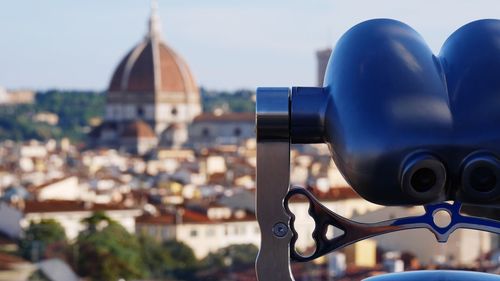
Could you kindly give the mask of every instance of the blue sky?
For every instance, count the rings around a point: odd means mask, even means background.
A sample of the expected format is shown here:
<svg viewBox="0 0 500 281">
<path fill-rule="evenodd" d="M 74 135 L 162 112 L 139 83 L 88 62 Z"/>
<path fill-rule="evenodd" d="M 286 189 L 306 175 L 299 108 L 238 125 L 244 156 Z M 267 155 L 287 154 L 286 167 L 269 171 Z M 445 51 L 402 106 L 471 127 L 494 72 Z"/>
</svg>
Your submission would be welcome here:
<svg viewBox="0 0 500 281">
<path fill-rule="evenodd" d="M 369 19 L 380 17 L 394 18 L 405 22 L 421 33 L 436 53 L 448 35 L 462 25 L 475 19 L 500 17 L 500 0 L 437 0 L 433 1 L 415 0 L 315 0 L 311 1 L 287 0 L 254 0 L 250 1 L 210 0 L 159 0 L 164 39 L 188 61 L 199 84 L 211 89 L 228 90 L 261 86 L 315 85 L 315 50 L 333 45 L 344 32 L 357 23 Z M 19 88 L 46 89 L 51 88 L 104 90 L 107 86 L 112 73 L 122 56 L 144 37 L 150 10 L 150 0 L 59 0 L 43 1 L 37 0 L 7 1 L 0 2 L 0 86 L 12 89 Z"/>
</svg>

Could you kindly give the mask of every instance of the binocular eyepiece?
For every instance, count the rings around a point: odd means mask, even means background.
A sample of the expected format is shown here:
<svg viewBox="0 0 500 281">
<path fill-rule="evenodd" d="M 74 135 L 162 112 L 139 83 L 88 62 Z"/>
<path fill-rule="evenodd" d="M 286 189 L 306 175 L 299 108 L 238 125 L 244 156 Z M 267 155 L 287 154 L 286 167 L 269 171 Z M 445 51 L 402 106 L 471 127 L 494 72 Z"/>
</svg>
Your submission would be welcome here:
<svg viewBox="0 0 500 281">
<path fill-rule="evenodd" d="M 445 191 L 447 176 L 445 167 L 443 163 L 434 157 L 428 154 L 423 154 L 416 157 L 411 157 L 404 165 L 400 176 L 401 186 L 403 192 L 416 199 L 423 202 L 433 201 L 442 197 Z"/>
<path fill-rule="evenodd" d="M 294 87 L 289 97 L 290 127 L 290 139 L 292 143 L 328 143 L 333 159 L 348 182 L 365 199 L 383 205 L 417 205 L 448 200 L 460 200 L 467 203 L 500 203 L 500 105 L 498 101 L 500 97 L 500 44 L 500 20 L 481 20 L 470 23 L 460 28 L 447 39 L 438 56 L 434 55 L 421 36 L 409 26 L 395 20 L 378 19 L 364 22 L 353 27 L 340 38 L 329 61 L 323 87 Z M 270 89 L 260 88 L 257 93 L 265 91 Z"/>
<path fill-rule="evenodd" d="M 500 194 L 500 161 L 496 158 L 488 154 L 483 155 L 479 154 L 480 155 L 474 155 L 468 158 L 464 163 L 461 178 L 462 188 L 464 195 L 471 198 L 476 201 L 482 202 L 487 201 L 493 201 L 499 198 Z"/>
<path fill-rule="evenodd" d="M 449 183 L 447 188 L 447 173 L 445 165 L 435 157 L 429 154 L 419 154 L 408 159 L 403 167 L 401 175 L 401 187 L 404 193 L 423 202 L 432 202 L 437 200 L 450 199 L 446 194 L 446 188 L 450 189 L 449 193 L 453 193 L 453 186 L 459 186 L 460 188 L 461 199 L 470 202 L 484 203 L 494 201 L 500 197 L 500 161 L 495 157 L 487 153 L 475 153 L 465 158 L 461 165 L 458 176 Z"/>
</svg>

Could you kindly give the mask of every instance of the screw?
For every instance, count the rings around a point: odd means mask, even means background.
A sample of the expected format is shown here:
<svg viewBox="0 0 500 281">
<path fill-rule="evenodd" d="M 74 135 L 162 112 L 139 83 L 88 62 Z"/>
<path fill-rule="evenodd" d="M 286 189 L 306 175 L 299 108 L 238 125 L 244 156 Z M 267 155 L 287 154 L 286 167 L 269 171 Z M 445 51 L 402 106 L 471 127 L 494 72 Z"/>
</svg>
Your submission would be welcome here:
<svg viewBox="0 0 500 281">
<path fill-rule="evenodd" d="M 281 222 L 279 222 L 274 225 L 272 230 L 274 235 L 279 238 L 282 238 L 286 236 L 288 232 L 288 226 L 285 224 Z"/>
</svg>

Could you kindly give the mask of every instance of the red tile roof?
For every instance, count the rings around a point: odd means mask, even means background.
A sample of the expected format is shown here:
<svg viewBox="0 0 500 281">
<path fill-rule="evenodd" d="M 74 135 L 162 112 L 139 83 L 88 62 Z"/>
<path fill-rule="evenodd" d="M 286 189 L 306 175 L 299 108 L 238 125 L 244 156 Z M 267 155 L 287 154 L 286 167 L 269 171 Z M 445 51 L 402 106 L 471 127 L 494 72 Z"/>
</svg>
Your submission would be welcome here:
<svg viewBox="0 0 500 281">
<path fill-rule="evenodd" d="M 233 216 L 229 218 L 223 219 L 211 219 L 205 214 L 186 209 L 184 208 L 181 223 L 202 224 L 212 224 L 228 222 L 249 221 L 255 221 L 256 219 L 255 214 L 247 213 L 243 218 L 237 218 Z M 175 214 L 164 213 L 159 215 L 151 215 L 147 214 L 140 216 L 136 218 L 136 223 L 141 224 L 153 224 L 160 225 L 177 224 Z"/>
<path fill-rule="evenodd" d="M 58 212 L 67 212 L 90 211 L 105 211 L 120 210 L 124 210 L 131 209 L 122 205 L 114 204 L 98 204 L 86 203 L 82 201 L 59 200 L 55 200 L 37 201 L 31 200 L 25 202 L 24 213 L 35 213 Z"/>
<path fill-rule="evenodd" d="M 339 187 L 337 188 L 332 188 L 327 191 L 329 192 L 322 192 L 314 188 L 308 189 L 318 200 L 323 201 L 337 201 L 351 199 L 362 199 L 352 188 L 348 187 Z M 293 196 L 291 199 L 292 202 L 304 202 L 307 200 L 302 196 Z"/>
<path fill-rule="evenodd" d="M 3 253 L 0 252 L 0 270 L 3 270 L 10 269 L 12 265 L 16 264 L 27 263 L 25 264 L 29 263 L 29 262 L 19 257 Z"/>
<path fill-rule="evenodd" d="M 251 122 L 255 122 L 255 114 L 253 113 L 226 113 L 219 115 L 214 114 L 210 113 L 203 113 L 194 118 L 194 122 Z"/>
<path fill-rule="evenodd" d="M 136 218 L 136 223 L 151 224 L 158 225 L 175 224 L 175 215 L 167 214 L 159 215 L 157 216 L 148 214 L 144 214 Z"/>
<path fill-rule="evenodd" d="M 149 124 L 141 120 L 137 120 L 127 124 L 122 134 L 122 137 L 145 138 L 154 138 L 157 136 L 156 135 L 153 130 Z"/>
</svg>

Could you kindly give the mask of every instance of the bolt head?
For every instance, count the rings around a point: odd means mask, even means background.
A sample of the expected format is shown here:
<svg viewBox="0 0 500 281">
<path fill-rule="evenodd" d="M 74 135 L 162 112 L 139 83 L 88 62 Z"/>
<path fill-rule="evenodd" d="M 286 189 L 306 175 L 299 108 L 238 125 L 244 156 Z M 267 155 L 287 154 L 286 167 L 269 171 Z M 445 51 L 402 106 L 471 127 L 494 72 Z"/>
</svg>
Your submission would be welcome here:
<svg viewBox="0 0 500 281">
<path fill-rule="evenodd" d="M 288 232 L 288 227 L 285 223 L 279 222 L 274 225 L 272 230 L 274 235 L 277 237 L 282 238 L 286 236 Z"/>
</svg>

